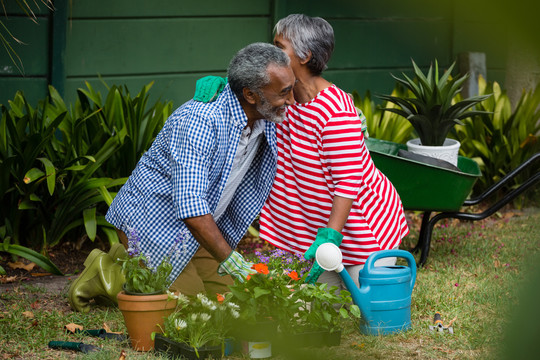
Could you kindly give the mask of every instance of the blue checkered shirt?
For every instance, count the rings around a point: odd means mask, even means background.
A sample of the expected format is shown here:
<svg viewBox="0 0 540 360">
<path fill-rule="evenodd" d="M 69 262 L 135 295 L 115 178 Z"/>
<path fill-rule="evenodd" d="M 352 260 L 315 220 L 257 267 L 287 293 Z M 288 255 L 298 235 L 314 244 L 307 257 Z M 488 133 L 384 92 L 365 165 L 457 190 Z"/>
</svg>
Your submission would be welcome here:
<svg viewBox="0 0 540 360">
<path fill-rule="evenodd" d="M 181 238 L 178 255 L 172 258 L 173 270 L 171 277 L 172 282 L 179 275 L 198 248 L 199 244 L 187 229 L 182 219 L 214 213 L 230 173 L 240 136 L 247 123 L 247 118 L 238 100 L 227 85 L 216 101 L 209 103 L 189 101 L 176 110 L 168 119 L 149 150 L 144 154 L 124 186 L 119 191 L 106 215 L 106 220 L 128 235 L 128 228 L 135 228 L 140 239 L 139 246 L 149 260 L 149 265 L 155 267 L 173 247 L 177 239 Z M 275 124 L 267 121 L 264 132 L 265 136 L 249 169 L 224 213 L 216 223 L 230 247 L 235 248 L 262 207 L 270 191 L 276 170 L 277 154 Z"/>
</svg>

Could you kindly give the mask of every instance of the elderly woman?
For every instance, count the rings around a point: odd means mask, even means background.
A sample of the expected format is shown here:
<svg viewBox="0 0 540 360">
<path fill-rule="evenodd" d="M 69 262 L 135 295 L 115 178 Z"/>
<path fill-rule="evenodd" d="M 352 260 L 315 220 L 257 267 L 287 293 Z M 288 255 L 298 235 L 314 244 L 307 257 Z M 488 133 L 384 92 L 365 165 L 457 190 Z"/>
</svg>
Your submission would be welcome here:
<svg viewBox="0 0 540 360">
<path fill-rule="evenodd" d="M 285 52 L 291 58 L 291 66 L 297 81 L 294 88 L 295 104 L 288 107 L 286 120 L 277 126 L 278 156 L 278 167 L 272 190 L 263 208 L 260 218 L 260 236 L 277 247 L 294 253 L 305 253 L 306 258 L 312 258 L 318 246 L 326 242 L 332 242 L 339 246 L 343 254 L 343 263 L 353 279 L 358 283 L 358 273 L 370 254 L 376 251 L 397 248 L 408 230 L 400 198 L 392 184 L 375 166 L 366 147 L 361 129 L 361 120 L 349 95 L 322 77 L 334 48 L 334 36 L 332 26 L 323 19 L 294 13 L 279 21 L 275 26 L 274 44 Z M 334 285 L 340 285 L 341 281 L 335 272 L 325 272 L 319 280 Z M 323 270 L 314 266 L 307 281 L 316 281 Z M 395 258 L 380 259 L 384 262 L 395 263 Z"/>
<path fill-rule="evenodd" d="M 278 154 L 277 172 L 272 189 L 260 215 L 260 237 L 277 247 L 295 253 L 304 253 L 305 258 L 313 258 L 317 247 L 322 243 L 331 242 L 339 246 L 343 254 L 343 263 L 353 279 L 358 283 L 358 274 L 369 255 L 377 251 L 397 248 L 408 230 L 400 198 L 392 184 L 375 166 L 366 147 L 361 129 L 363 114 L 358 113 L 350 96 L 321 76 L 334 50 L 334 34 L 331 25 L 322 18 L 315 18 L 300 14 L 294 14 L 282 19 L 275 25 L 274 44 L 289 56 L 295 77 L 294 96 L 296 103 L 288 107 L 286 120 L 276 126 Z M 336 272 L 325 272 L 315 263 L 307 282 L 319 281 L 343 288 L 343 284 Z M 377 261 L 376 266 L 394 264 L 396 258 L 384 258 Z M 196 93 L 203 92 L 199 83 Z M 212 95 L 215 89 L 204 91 Z"/>
</svg>

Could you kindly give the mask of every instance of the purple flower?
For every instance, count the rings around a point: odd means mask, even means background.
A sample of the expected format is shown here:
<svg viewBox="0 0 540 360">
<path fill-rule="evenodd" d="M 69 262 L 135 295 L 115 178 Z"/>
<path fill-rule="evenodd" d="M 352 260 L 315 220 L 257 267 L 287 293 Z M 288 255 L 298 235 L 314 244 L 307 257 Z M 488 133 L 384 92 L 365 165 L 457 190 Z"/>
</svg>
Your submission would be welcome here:
<svg viewBox="0 0 540 360">
<path fill-rule="evenodd" d="M 139 246 L 140 239 L 139 237 L 136 229 L 132 227 L 128 227 L 128 253 L 130 257 L 138 256 L 141 252 Z"/>
</svg>

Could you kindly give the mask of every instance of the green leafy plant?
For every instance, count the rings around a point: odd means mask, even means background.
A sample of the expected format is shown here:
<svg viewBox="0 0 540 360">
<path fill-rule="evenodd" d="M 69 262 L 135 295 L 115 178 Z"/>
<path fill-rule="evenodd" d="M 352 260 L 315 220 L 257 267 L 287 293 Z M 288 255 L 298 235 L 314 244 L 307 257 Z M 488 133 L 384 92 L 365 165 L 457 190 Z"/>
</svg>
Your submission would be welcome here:
<svg viewBox="0 0 540 360">
<path fill-rule="evenodd" d="M 34 108 L 19 91 L 8 105 L 0 106 L 0 224 L 4 230 L 0 240 L 9 238 L 10 244 L 39 249 L 45 256 L 48 248 L 56 245 L 67 236 L 85 236 L 93 241 L 99 236 L 104 234 L 111 244 L 118 242 L 116 231 L 105 219 L 104 215 L 115 196 L 115 192 L 126 180 L 139 158 L 148 148 L 172 110 L 172 104 L 158 101 L 152 105 L 148 101 L 151 82 L 132 98 L 127 88 L 110 87 L 106 102 L 101 102 L 101 94 L 87 84 L 87 89 L 78 89 L 78 99 L 69 109 L 54 87 L 49 87 L 48 96 Z"/>
<path fill-rule="evenodd" d="M 90 84 L 86 83 L 87 89 L 78 89 L 81 112 L 100 110 L 99 115 L 101 119 L 100 125 L 107 137 L 112 137 L 118 134 L 122 140 L 121 146 L 101 168 L 101 171 L 109 177 L 118 178 L 129 176 L 144 153 L 150 146 L 172 112 L 172 102 L 165 102 L 157 101 L 149 106 L 149 92 L 153 85 L 153 81 L 141 88 L 140 92 L 133 97 L 126 86 L 109 86 L 104 83 L 109 92 L 103 102 L 101 94 L 93 89 Z"/>
<path fill-rule="evenodd" d="M 472 158 L 478 162 L 482 171 L 483 175 L 475 185 L 474 192 L 478 194 L 497 182 L 507 174 L 540 150 L 540 85 L 533 90 L 524 90 L 514 110 L 506 93 L 497 82 L 489 83 L 480 77 L 478 84 L 480 94 L 493 93 L 493 96 L 477 105 L 484 113 L 476 115 L 477 118 L 465 119 L 462 125 L 456 126 L 456 137 L 462 144 L 459 152 L 464 156 Z M 516 177 L 514 186 L 521 184 L 537 170 L 532 167 L 529 171 L 525 171 L 521 177 Z M 523 196 L 520 201 L 527 200 Z"/>
<path fill-rule="evenodd" d="M 128 235 L 128 258 L 122 260 L 122 272 L 125 278 L 124 290 L 128 293 L 145 294 L 164 294 L 170 286 L 171 281 L 169 277 L 173 269 L 170 259 L 175 253 L 177 246 L 173 246 L 168 253 L 157 266 L 151 266 L 147 257 L 141 250 L 139 246 L 140 241 L 136 229 L 130 228 Z M 177 243 L 181 239 L 177 239 Z"/>
<path fill-rule="evenodd" d="M 248 276 L 245 282 L 237 280 L 229 288 L 234 297 L 234 301 L 240 305 L 240 320 L 251 324 L 271 320 L 279 322 L 288 320 L 286 314 L 294 313 L 296 306 L 290 296 L 301 283 L 300 279 L 295 271 L 288 273 L 280 272 L 276 270 L 270 270 L 266 264 L 259 263 L 254 265 L 256 273 Z"/>
<path fill-rule="evenodd" d="M 5 239 L 0 245 L 0 252 L 5 252 L 13 255 L 22 257 L 33 262 L 45 270 L 53 274 L 60 275 L 64 274 L 59 270 L 55 264 L 51 262 L 48 258 L 41 254 L 33 250 L 26 247 L 15 244 L 10 243 L 11 237 L 0 236 Z M 5 269 L 0 265 L 0 275 L 5 275 L 6 273 Z M 5 234 L 5 226 L 0 229 L 1 233 Z"/>
<path fill-rule="evenodd" d="M 462 124 L 461 120 L 473 116 L 483 114 L 478 111 L 470 111 L 468 110 L 491 95 L 479 95 L 454 103 L 453 100 L 461 90 L 461 86 L 468 77 L 468 73 L 456 79 L 451 78 L 451 73 L 454 67 L 455 63 L 439 78 L 439 72 L 437 60 L 435 60 L 435 67 L 430 66 L 428 73 L 424 75 L 420 68 L 412 61 L 416 78 L 416 82 L 403 73 L 404 79 L 391 75 L 395 79 L 412 93 L 413 97 L 404 97 L 388 95 L 379 95 L 380 98 L 399 106 L 399 108 L 385 108 L 384 110 L 395 113 L 407 119 L 414 128 L 420 139 L 422 146 L 441 146 L 452 128 L 458 124 Z"/>
<path fill-rule="evenodd" d="M 386 110 L 390 108 L 396 108 L 397 106 L 390 102 L 385 101 L 382 105 L 376 105 L 371 97 L 371 93 L 367 91 L 363 99 L 356 91 L 353 91 L 353 98 L 356 106 L 362 110 L 367 120 L 367 126 L 370 136 L 377 139 L 400 143 L 404 143 L 412 138 L 413 127 L 409 121 L 397 114 Z M 394 89 L 391 96 L 398 97 L 404 97 L 408 93 L 398 84 Z"/>
<path fill-rule="evenodd" d="M 17 93 L 13 101 L 9 102 L 10 108 L 1 105 L 2 116 L 0 127 L 0 165 L 3 175 L 0 185 L 0 193 L 2 204 L 0 211 L 0 218 L 11 225 L 8 234 L 15 244 L 38 246 L 45 252 L 47 247 L 56 245 L 71 229 L 84 228 L 91 239 L 95 238 L 98 224 L 106 224 L 105 220 L 97 211 L 98 204 L 112 202 L 112 196 L 108 190 L 121 184 L 124 180 L 93 176 L 106 159 L 110 157 L 121 144 L 120 136 L 109 137 L 97 146 L 82 137 L 99 138 L 99 131 L 89 131 L 92 123 L 98 121 L 95 113 L 84 113 L 73 116 L 65 110 L 65 105 L 53 88 L 49 86 L 49 96 L 34 109 L 26 100 L 22 93 Z"/>
<path fill-rule="evenodd" d="M 347 319 L 359 319 L 361 314 L 358 306 L 353 304 L 350 292 L 343 290 L 339 291 L 337 287 L 330 287 L 329 289 L 327 284 L 305 284 L 295 291 L 292 298 L 298 306 L 298 310 L 291 319 L 292 320 L 282 324 L 282 331 L 296 333 L 309 330 L 320 330 L 333 332 L 341 329 L 342 320 Z"/>
<path fill-rule="evenodd" d="M 174 294 L 169 292 L 169 298 L 177 300 L 177 306 L 174 312 L 165 319 L 163 333 L 167 337 L 175 341 L 184 343 L 193 348 L 199 357 L 198 350 L 205 346 L 223 346 L 226 339 L 230 337 L 236 320 L 240 317 L 239 312 L 240 307 L 232 301 L 232 294 L 218 295 L 216 300 L 212 300 L 203 294 L 199 294 L 195 297 L 189 298 L 181 294 Z"/>
<path fill-rule="evenodd" d="M 268 253 L 255 253 L 256 258 L 260 261 L 253 266 L 257 273 L 248 277 L 246 282 L 235 281 L 234 285 L 229 286 L 234 297 L 240 306 L 240 319 L 249 323 L 262 322 L 266 319 L 272 319 L 278 323 L 281 332 L 286 334 L 299 333 L 307 331 L 327 331 L 331 332 L 340 330 L 341 320 L 360 317 L 360 309 L 352 303 L 351 294 L 347 291 L 338 291 L 337 287 L 328 288 L 328 284 L 308 284 L 304 283 L 312 263 L 282 250 L 275 250 Z"/>
</svg>

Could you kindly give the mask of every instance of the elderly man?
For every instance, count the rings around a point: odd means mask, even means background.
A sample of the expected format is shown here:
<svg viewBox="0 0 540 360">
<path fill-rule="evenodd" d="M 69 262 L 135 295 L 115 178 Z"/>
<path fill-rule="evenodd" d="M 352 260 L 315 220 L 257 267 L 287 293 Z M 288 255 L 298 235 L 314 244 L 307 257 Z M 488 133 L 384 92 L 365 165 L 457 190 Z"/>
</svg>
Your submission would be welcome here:
<svg viewBox="0 0 540 360">
<path fill-rule="evenodd" d="M 294 102 L 292 91 L 295 81 L 288 56 L 275 46 L 256 42 L 239 51 L 232 60 L 228 69 L 228 83 L 213 103 L 204 103 L 191 100 L 180 107 L 170 116 L 149 150 L 143 156 L 126 183 L 116 196 L 105 218 L 118 229 L 122 243 L 126 244 L 130 232 L 135 230 L 139 239 L 139 247 L 150 260 L 150 266 L 156 266 L 179 240 L 179 256 L 172 258 L 173 269 L 171 289 L 189 295 L 205 292 L 213 294 L 224 291 L 233 280 L 231 276 L 242 278 L 251 272 L 249 263 L 234 250 L 253 220 L 260 211 L 270 191 L 276 170 L 277 155 L 275 125 L 284 120 L 286 107 Z M 89 299 L 103 296 L 113 299 L 120 290 L 122 280 L 119 265 L 108 259 L 109 254 L 101 253 L 85 262 L 86 269 L 72 285 L 69 292 L 70 303 L 75 310 L 87 311 Z M 96 286 L 96 279 L 102 279 L 103 286 Z M 116 276 L 118 284 L 110 284 Z"/>
</svg>

